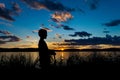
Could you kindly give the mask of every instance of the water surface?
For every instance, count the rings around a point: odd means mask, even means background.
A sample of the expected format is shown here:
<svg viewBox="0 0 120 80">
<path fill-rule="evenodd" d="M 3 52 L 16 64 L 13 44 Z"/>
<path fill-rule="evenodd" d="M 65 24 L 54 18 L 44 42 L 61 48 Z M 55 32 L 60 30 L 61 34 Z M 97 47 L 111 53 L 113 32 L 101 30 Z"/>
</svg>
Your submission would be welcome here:
<svg viewBox="0 0 120 80">
<path fill-rule="evenodd" d="M 72 52 L 66 51 L 68 52 L 63 51 L 59 51 L 57 52 L 56 50 L 56 60 L 58 60 L 58 61 L 62 59 L 63 60 L 67 60 L 70 56 L 75 55 L 79 56 L 80 58 L 86 60 L 90 60 L 88 59 L 92 56 L 99 56 L 105 58 L 113 58 L 113 59 L 117 57 L 120 57 L 120 51 L 76 51 Z M 27 58 L 30 57 L 34 62 L 37 58 L 38 60 L 39 55 L 38 57 L 38 52 L 0 52 L 0 59 L 1 57 L 2 56 L 11 57 L 11 55 L 14 56 L 12 55 L 17 56 L 23 55 Z"/>
</svg>

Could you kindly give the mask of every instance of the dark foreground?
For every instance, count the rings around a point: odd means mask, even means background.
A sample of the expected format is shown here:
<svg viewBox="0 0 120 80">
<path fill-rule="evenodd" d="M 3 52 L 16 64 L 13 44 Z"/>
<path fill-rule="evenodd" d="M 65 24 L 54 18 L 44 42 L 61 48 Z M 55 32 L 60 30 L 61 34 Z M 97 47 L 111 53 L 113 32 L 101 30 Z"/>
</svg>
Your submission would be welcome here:
<svg viewBox="0 0 120 80">
<path fill-rule="evenodd" d="M 120 65 L 111 65 L 113 64 L 105 65 L 99 65 L 101 64 L 95 65 L 91 64 L 87 64 L 85 65 L 76 66 L 66 67 L 53 67 L 47 70 L 37 69 L 22 69 L 24 70 L 16 69 L 2 70 L 0 71 L 1 73 L 1 77 L 6 76 L 4 77 L 5 79 L 7 75 L 8 77 L 9 75 L 9 79 L 24 79 L 26 78 L 27 80 L 33 78 L 33 80 L 42 80 L 40 79 L 46 80 L 51 79 L 49 80 L 56 79 L 54 80 L 63 79 L 67 78 L 65 79 L 73 78 L 73 80 L 80 79 L 104 79 L 105 77 L 109 78 L 112 77 L 115 79 L 118 76 L 119 79 Z M 114 75 L 116 77 L 113 77 Z"/>
<path fill-rule="evenodd" d="M 0 59 L 0 77 L 6 78 L 12 78 L 11 80 L 14 78 L 17 80 L 20 78 L 23 80 L 26 76 L 27 78 L 27 80 L 31 78 L 34 78 L 34 80 L 41 79 L 47 80 L 50 79 L 50 80 L 54 79 L 56 80 L 62 78 L 62 80 L 66 77 L 68 78 L 72 77 L 75 79 L 72 80 L 76 80 L 75 78 L 80 79 L 84 78 L 85 79 L 89 78 L 90 79 L 95 78 L 96 80 L 104 76 L 109 78 L 114 76 L 112 75 L 115 75 L 114 80 L 118 76 L 120 76 L 119 71 L 120 73 L 120 56 L 118 56 L 112 57 L 111 55 L 107 57 L 101 57 L 100 55 L 92 54 L 88 59 L 88 61 L 84 60 L 85 59 L 80 57 L 76 55 L 74 55 L 70 56 L 66 62 L 64 66 L 64 61 L 57 61 L 57 65 L 52 64 L 50 68 L 48 69 L 43 70 L 43 69 L 35 67 L 36 64 L 33 62 L 32 62 L 31 58 L 26 58 L 26 57 L 22 55 L 18 56 L 12 56 L 9 58 L 5 56 L 1 56 Z M 105 78 L 101 79 L 103 80 Z M 1 79 L 3 78 L 0 78 Z"/>
<path fill-rule="evenodd" d="M 31 74 L 38 73 L 42 74 L 43 73 L 51 73 L 49 75 L 57 74 L 61 73 L 59 74 L 74 73 L 78 73 L 79 74 L 87 72 L 86 74 L 94 72 L 103 72 L 101 71 L 105 72 L 118 71 L 120 71 L 120 64 L 83 64 L 81 65 L 80 65 L 76 66 L 78 65 L 72 66 L 61 66 L 57 67 L 53 66 L 48 69 L 42 69 L 32 68 L 34 69 L 30 68 L 16 68 L 4 69 L 0 69 L 0 72 L 17 73 L 20 74 L 18 73 L 22 74 L 26 73 Z"/>
</svg>

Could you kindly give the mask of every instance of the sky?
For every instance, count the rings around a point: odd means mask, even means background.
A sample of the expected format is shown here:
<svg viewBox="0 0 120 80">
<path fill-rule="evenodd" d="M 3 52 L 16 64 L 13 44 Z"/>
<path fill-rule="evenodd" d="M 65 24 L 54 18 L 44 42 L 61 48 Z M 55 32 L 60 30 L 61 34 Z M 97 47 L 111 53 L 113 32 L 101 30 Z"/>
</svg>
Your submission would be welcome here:
<svg viewBox="0 0 120 80">
<path fill-rule="evenodd" d="M 81 49 L 86 48 L 103 48 L 116 47 L 120 47 L 120 8 L 120 4 L 119 6 L 120 0 L 0 0 L 0 48 L 37 48 L 39 39 L 38 32 L 39 29 L 43 29 L 47 30 L 48 34 L 46 41 L 50 49 L 54 49 L 73 48 L 77 48 Z"/>
</svg>

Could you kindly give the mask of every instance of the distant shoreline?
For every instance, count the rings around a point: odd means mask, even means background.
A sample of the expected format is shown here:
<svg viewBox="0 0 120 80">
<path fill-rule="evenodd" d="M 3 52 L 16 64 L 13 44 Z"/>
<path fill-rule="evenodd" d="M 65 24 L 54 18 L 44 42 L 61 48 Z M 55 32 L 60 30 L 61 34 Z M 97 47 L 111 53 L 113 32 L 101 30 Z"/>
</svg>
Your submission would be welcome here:
<svg viewBox="0 0 120 80">
<path fill-rule="evenodd" d="M 38 52 L 38 48 L 0 48 L 0 52 Z M 72 49 L 58 50 L 53 50 L 56 51 L 72 51 L 70 52 L 77 51 L 120 51 L 120 48 L 108 48 L 104 49 Z"/>
</svg>

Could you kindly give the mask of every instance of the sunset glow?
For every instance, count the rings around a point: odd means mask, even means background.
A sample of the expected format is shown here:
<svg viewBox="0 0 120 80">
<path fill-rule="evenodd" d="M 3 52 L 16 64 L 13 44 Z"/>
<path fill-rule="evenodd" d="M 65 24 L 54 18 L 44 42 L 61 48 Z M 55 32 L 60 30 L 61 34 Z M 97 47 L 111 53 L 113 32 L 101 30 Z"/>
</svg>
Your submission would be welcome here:
<svg viewBox="0 0 120 80">
<path fill-rule="evenodd" d="M 46 40 L 47 44 L 50 49 L 60 50 L 71 49 L 94 49 L 115 48 L 120 48 L 120 11 L 119 6 L 120 0 L 69 0 L 0 0 L 0 48 L 38 48 L 38 40 L 39 42 L 38 30 L 42 28 L 48 31 L 48 35 Z"/>
</svg>

